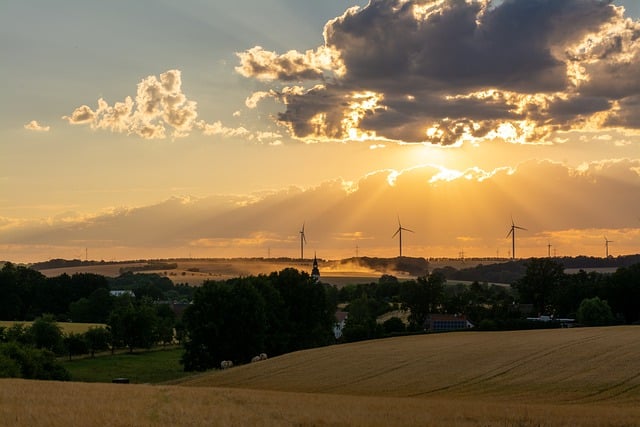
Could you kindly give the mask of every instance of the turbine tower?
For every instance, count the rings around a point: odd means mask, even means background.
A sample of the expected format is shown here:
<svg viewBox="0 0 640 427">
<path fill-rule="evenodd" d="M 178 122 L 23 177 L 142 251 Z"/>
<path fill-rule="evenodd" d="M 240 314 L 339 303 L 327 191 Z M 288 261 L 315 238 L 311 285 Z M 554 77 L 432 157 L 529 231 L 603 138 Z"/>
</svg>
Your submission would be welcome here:
<svg viewBox="0 0 640 427">
<path fill-rule="evenodd" d="M 526 230 L 528 229 L 518 226 L 516 226 L 514 222 L 512 216 L 511 221 L 511 225 L 510 230 L 507 235 L 507 239 L 510 235 L 512 239 L 512 249 L 511 254 L 512 260 L 515 260 L 515 230 L 518 229 L 527 231 Z"/>
<path fill-rule="evenodd" d="M 402 257 L 402 231 L 408 231 L 413 233 L 414 231 L 411 230 L 403 227 L 401 225 L 399 217 L 398 218 L 398 228 L 391 238 L 393 238 L 397 235 L 399 235 L 399 257 Z"/>
<path fill-rule="evenodd" d="M 300 237 L 300 246 L 301 256 L 301 260 L 304 260 L 304 244 L 306 244 L 305 228 L 305 224 L 304 221 L 301 230 L 299 231 Z"/>
<path fill-rule="evenodd" d="M 605 248 L 606 258 L 610 257 L 609 256 L 609 243 L 613 243 L 613 241 L 609 240 L 608 239 L 605 235 L 604 237 L 605 241 Z"/>
</svg>

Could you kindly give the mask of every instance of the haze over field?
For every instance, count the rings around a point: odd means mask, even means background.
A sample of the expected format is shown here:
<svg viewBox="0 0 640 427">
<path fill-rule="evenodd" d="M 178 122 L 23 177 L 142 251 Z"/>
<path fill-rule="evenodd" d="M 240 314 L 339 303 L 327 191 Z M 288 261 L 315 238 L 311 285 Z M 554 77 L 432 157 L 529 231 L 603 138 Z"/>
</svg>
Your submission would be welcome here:
<svg viewBox="0 0 640 427">
<path fill-rule="evenodd" d="M 510 221 L 528 230 L 517 231 L 517 257 L 545 256 L 550 250 L 559 256 L 605 256 L 605 235 L 611 256 L 640 252 L 640 4 L 634 0 L 517 0 L 423 1 L 397 0 L 297 2 L 284 0 L 217 2 L 210 4 L 189 0 L 175 4 L 147 1 L 80 4 L 67 1 L 53 3 L 5 2 L 0 7 L 3 94 L 0 121 L 0 259 L 29 262 L 52 258 L 128 259 L 186 257 L 298 257 L 300 229 L 305 223 L 305 255 L 333 259 L 366 256 L 392 257 L 398 255 L 398 241 L 392 237 L 400 221 L 415 233 L 403 233 L 403 255 L 419 257 L 510 256 Z"/>
</svg>

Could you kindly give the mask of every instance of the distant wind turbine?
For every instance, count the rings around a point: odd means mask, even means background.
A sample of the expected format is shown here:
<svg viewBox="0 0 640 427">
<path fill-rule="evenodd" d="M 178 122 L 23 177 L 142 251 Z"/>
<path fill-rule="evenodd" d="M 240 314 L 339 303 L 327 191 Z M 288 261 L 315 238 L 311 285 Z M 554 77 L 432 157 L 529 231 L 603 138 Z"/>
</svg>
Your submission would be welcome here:
<svg viewBox="0 0 640 427">
<path fill-rule="evenodd" d="M 401 225 L 399 217 L 398 218 L 398 228 L 391 238 L 393 238 L 397 235 L 399 235 L 399 256 L 402 257 L 402 231 L 408 231 L 413 233 L 414 231 L 411 230 L 403 227 Z"/>
<path fill-rule="evenodd" d="M 301 256 L 301 260 L 304 260 L 304 244 L 306 244 L 305 225 L 304 221 L 301 230 L 299 231 L 300 237 L 300 244 Z"/>
<path fill-rule="evenodd" d="M 605 241 L 605 246 L 606 258 L 610 257 L 609 256 L 609 243 L 613 243 L 613 241 L 609 240 L 608 239 L 605 235 L 604 237 Z"/>
<path fill-rule="evenodd" d="M 512 216 L 511 221 L 511 225 L 510 230 L 508 233 L 506 237 L 508 238 L 510 235 L 512 239 L 512 248 L 511 255 L 513 260 L 515 260 L 516 256 L 515 255 L 515 230 L 518 229 L 527 231 L 526 230 L 528 229 L 518 226 L 516 226 L 514 222 Z"/>
</svg>

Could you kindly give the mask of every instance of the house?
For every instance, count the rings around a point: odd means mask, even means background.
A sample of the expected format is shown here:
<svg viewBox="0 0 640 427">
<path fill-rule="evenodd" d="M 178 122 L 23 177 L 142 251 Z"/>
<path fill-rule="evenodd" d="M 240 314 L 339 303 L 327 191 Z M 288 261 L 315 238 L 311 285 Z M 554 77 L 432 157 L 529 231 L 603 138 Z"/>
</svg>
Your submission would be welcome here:
<svg viewBox="0 0 640 427">
<path fill-rule="evenodd" d="M 131 290 L 110 290 L 110 295 L 112 296 L 119 297 L 124 295 L 128 295 L 132 297 L 135 297 L 135 295 L 133 291 Z"/>
<path fill-rule="evenodd" d="M 431 314 L 427 319 L 425 329 L 432 332 L 449 331 L 470 329 L 475 326 L 467 320 L 466 316 L 462 315 L 440 314 Z"/>
</svg>

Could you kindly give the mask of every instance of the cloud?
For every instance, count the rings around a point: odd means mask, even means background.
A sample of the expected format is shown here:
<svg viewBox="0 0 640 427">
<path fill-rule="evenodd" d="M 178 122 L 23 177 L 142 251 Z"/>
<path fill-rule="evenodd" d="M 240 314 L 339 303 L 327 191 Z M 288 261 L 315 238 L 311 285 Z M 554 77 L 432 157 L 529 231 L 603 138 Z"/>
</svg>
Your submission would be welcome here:
<svg viewBox="0 0 640 427">
<path fill-rule="evenodd" d="M 138 84 L 136 97 L 127 96 L 123 101 L 111 105 L 102 98 L 98 99 L 98 107 L 94 110 L 86 105 L 79 106 L 68 116 L 61 117 L 72 125 L 87 124 L 93 129 L 101 129 L 119 133 L 133 134 L 146 139 L 164 139 L 169 132 L 172 138 L 187 137 L 193 130 L 200 130 L 204 136 L 218 136 L 227 138 L 240 137 L 248 140 L 277 145 L 281 143 L 282 134 L 276 132 L 258 131 L 253 132 L 242 126 L 234 127 L 225 126 L 220 120 L 210 123 L 203 120 L 197 120 L 197 102 L 188 99 L 182 90 L 181 70 L 169 70 L 159 76 L 148 76 Z M 275 95 L 269 92 L 257 92 L 245 101 L 248 108 L 254 108 L 262 98 Z M 234 117 L 240 116 L 240 112 L 234 112 Z M 27 127 L 38 123 L 33 120 Z"/>
<path fill-rule="evenodd" d="M 42 132 L 46 132 L 50 131 L 50 126 L 47 126 L 39 124 L 36 120 L 33 120 L 28 123 L 24 125 L 24 128 L 31 131 Z"/>
<path fill-rule="evenodd" d="M 95 111 L 86 105 L 82 105 L 72 112 L 70 116 L 62 116 L 71 124 L 88 124 L 95 129 L 106 129 L 116 132 L 134 134 L 147 139 L 165 138 L 169 128 L 172 137 L 180 137 L 187 136 L 193 128 L 197 117 L 196 102 L 189 100 L 182 91 L 181 70 L 169 70 L 159 76 L 149 76 L 143 79 L 138 85 L 135 99 L 129 96 L 124 101 L 109 105 L 102 97 L 98 101 L 98 106 Z"/>
<path fill-rule="evenodd" d="M 515 168 L 452 170 L 428 164 L 401 171 L 383 170 L 369 174 L 352 183 L 335 180 L 307 189 L 291 188 L 245 196 L 215 196 L 204 198 L 173 198 L 157 204 L 138 208 L 121 208 L 97 215 L 68 214 L 39 221 L 0 219 L 0 246 L 25 248 L 49 245 L 72 248 L 87 247 L 117 252 L 112 257 L 121 258 L 127 253 L 152 253 L 156 256 L 186 255 L 185 247 L 201 256 L 265 256 L 268 247 L 273 255 L 297 257 L 299 253 L 299 228 L 304 221 L 308 251 L 316 251 L 320 257 L 333 259 L 352 256 L 357 244 L 361 256 L 397 256 L 397 240 L 391 239 L 400 216 L 403 226 L 416 231 L 403 239 L 404 252 L 409 256 L 457 256 L 462 249 L 467 256 L 494 256 L 497 248 L 504 257 L 512 244 L 506 237 L 512 214 L 516 223 L 528 229 L 518 235 L 518 253 L 522 256 L 546 256 L 549 240 L 560 255 L 586 255 L 603 256 L 602 234 L 615 242 L 613 254 L 637 253 L 640 236 L 639 210 L 640 160 L 619 159 L 589 163 L 575 169 L 549 161 L 528 161 Z"/>
<path fill-rule="evenodd" d="M 269 51 L 265 51 L 260 45 L 243 52 L 236 53 L 241 63 L 236 68 L 237 72 L 246 77 L 254 77 L 260 80 L 267 81 L 275 80 L 290 81 L 317 79 L 323 79 L 325 71 L 339 72 L 339 63 L 335 50 L 321 46 L 316 51 L 309 50 L 303 53 L 292 50 L 282 55 Z"/>
<path fill-rule="evenodd" d="M 622 8 L 601 0 L 506 0 L 499 2 L 484 0 L 444 0 L 429 2 L 414 0 L 373 0 L 364 8 L 353 7 L 325 24 L 323 46 L 304 52 L 290 51 L 280 55 L 257 46 L 239 54 L 240 64 L 235 70 L 243 76 L 257 79 L 273 86 L 267 91 L 257 92 L 247 100 L 247 107 L 254 108 L 265 95 L 279 100 L 286 108 L 276 118 L 294 137 L 309 141 L 338 140 L 383 140 L 451 145 L 469 141 L 500 139 L 516 143 L 551 143 L 555 131 L 609 128 L 640 129 L 640 79 L 640 22 L 624 17 Z"/>
</svg>

